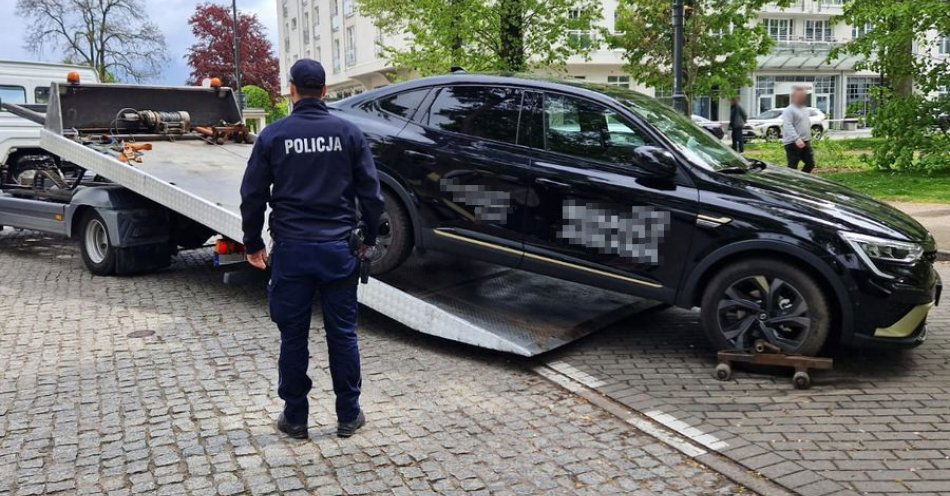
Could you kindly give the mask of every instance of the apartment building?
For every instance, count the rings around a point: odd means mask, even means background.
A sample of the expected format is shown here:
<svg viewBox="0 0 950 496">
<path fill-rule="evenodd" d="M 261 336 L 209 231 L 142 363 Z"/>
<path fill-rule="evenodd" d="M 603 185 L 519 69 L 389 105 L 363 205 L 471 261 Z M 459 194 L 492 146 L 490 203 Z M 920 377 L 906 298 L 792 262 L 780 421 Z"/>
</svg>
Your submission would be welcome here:
<svg viewBox="0 0 950 496">
<path fill-rule="evenodd" d="M 787 8 L 768 6 L 759 13 L 758 21 L 764 24 L 777 45 L 770 54 L 759 59 L 758 68 L 751 76 L 752 84 L 740 91 L 740 99 L 752 116 L 768 109 L 787 105 L 793 86 L 809 86 L 812 90 L 812 105 L 821 109 L 832 118 L 839 119 L 867 103 L 870 88 L 881 81 L 877 74 L 856 70 L 859 58 L 845 57 L 829 62 L 827 58 L 831 48 L 867 32 L 867 27 L 846 25 L 832 20 L 840 14 L 845 0 L 799 0 Z M 395 71 L 381 56 L 378 45 L 400 46 L 405 40 L 383 36 L 370 20 L 356 13 L 356 0 L 276 0 L 279 16 L 281 82 L 284 93 L 288 92 L 286 77 L 290 65 L 300 57 L 309 57 L 322 61 L 328 70 L 328 83 L 331 96 L 341 97 L 388 84 Z M 658 94 L 651 88 L 638 87 L 623 69 L 622 53 L 618 50 L 603 48 L 586 57 L 571 57 L 566 64 L 566 77 L 629 88 L 664 98 L 669 94 Z M 728 115 L 728 102 L 714 94 L 693 99 L 693 113 L 715 120 L 725 120 Z M 602 24 L 612 30 L 618 0 L 603 0 Z M 938 45 L 939 56 L 950 55 L 950 38 L 943 38 Z M 597 36 L 591 32 L 573 32 L 572 36 L 582 37 Z"/>
</svg>

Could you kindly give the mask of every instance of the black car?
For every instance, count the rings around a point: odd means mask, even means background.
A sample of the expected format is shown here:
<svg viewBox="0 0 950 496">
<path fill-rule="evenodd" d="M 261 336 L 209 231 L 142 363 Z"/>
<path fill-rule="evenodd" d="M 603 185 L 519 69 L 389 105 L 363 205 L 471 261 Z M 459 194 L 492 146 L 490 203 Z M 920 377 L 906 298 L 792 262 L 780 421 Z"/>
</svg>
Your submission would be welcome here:
<svg viewBox="0 0 950 496">
<path fill-rule="evenodd" d="M 488 75 L 456 74 L 387 86 L 336 102 L 333 111 L 359 125 L 373 145 L 387 204 L 376 271 L 383 272 L 397 268 L 413 250 L 440 250 L 687 307 L 701 306 L 704 328 L 717 348 L 747 348 L 757 339 L 766 339 L 788 352 L 816 354 L 831 337 L 851 345 L 915 346 L 925 340 L 927 311 L 939 298 L 941 283 L 933 265 L 936 253 L 935 240 L 920 224 L 894 208 L 819 177 L 742 158 L 687 118 L 653 99 L 634 92 L 602 86 Z"/>
</svg>

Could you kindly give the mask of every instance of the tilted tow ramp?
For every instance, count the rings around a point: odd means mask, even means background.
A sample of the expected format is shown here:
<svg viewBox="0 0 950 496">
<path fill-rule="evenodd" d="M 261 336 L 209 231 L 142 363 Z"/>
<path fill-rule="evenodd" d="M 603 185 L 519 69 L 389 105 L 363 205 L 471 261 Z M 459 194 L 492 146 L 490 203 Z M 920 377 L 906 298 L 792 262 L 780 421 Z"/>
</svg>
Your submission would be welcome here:
<svg viewBox="0 0 950 496">
<path fill-rule="evenodd" d="M 193 129 L 241 121 L 234 95 L 229 88 L 179 88 L 113 85 L 53 85 L 40 145 L 47 150 L 209 228 L 231 240 L 242 240 L 239 187 L 252 145 L 224 140 L 226 144 L 208 144 L 210 139 L 187 139 L 181 127 Z M 359 287 L 360 303 L 417 331 L 468 344 L 528 356 L 551 350 L 657 304 L 646 300 L 511 269 L 433 254 L 411 257 L 402 268 Z M 102 145 L 102 140 L 90 139 L 94 134 L 150 147 L 139 162 L 120 161 L 118 154 Z"/>
</svg>

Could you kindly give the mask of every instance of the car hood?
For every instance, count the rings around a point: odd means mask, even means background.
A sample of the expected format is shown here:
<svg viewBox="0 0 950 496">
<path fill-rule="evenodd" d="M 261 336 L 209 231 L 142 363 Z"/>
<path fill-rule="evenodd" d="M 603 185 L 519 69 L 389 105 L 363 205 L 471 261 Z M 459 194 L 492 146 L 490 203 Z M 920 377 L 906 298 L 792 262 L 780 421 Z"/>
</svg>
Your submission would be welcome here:
<svg viewBox="0 0 950 496">
<path fill-rule="evenodd" d="M 784 216 L 805 218 L 823 223 L 832 228 L 894 239 L 921 242 L 926 242 L 930 236 L 927 230 L 913 218 L 891 206 L 832 181 L 784 167 L 770 166 L 763 170 L 755 170 L 733 177 L 742 184 L 744 190 L 752 194 L 764 203 L 758 207 L 774 211 L 779 210 Z"/>
<path fill-rule="evenodd" d="M 781 122 L 781 119 L 747 119 L 746 123 L 753 126 L 767 124 L 776 124 Z"/>
</svg>

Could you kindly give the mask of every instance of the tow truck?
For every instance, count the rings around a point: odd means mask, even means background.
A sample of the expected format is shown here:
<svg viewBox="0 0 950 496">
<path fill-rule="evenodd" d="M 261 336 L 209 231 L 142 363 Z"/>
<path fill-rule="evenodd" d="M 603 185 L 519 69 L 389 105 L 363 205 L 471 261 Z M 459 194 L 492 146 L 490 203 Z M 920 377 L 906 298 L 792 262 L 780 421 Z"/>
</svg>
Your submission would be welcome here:
<svg viewBox="0 0 950 496">
<path fill-rule="evenodd" d="M 84 84 L 71 75 L 67 83 L 52 83 L 46 113 L 19 105 L 0 102 L 3 109 L 43 125 L 39 145 L 61 160 L 39 160 L 15 178 L 6 176 L 0 188 L 0 226 L 40 231 L 76 239 L 87 269 L 97 276 L 138 274 L 167 268 L 178 250 L 201 248 L 215 236 L 214 260 L 225 275 L 225 282 L 246 270 L 243 254 L 239 189 L 254 137 L 243 125 L 241 109 L 232 89 L 215 84 L 205 87 L 174 87 L 113 84 Z M 359 301 L 365 306 L 417 331 L 476 346 L 527 356 L 545 352 L 660 304 L 656 302 L 512 269 L 430 253 L 416 254 L 398 270 L 371 278 L 359 288 Z M 62 164 L 69 164 L 70 173 L 64 173 Z"/>
</svg>

